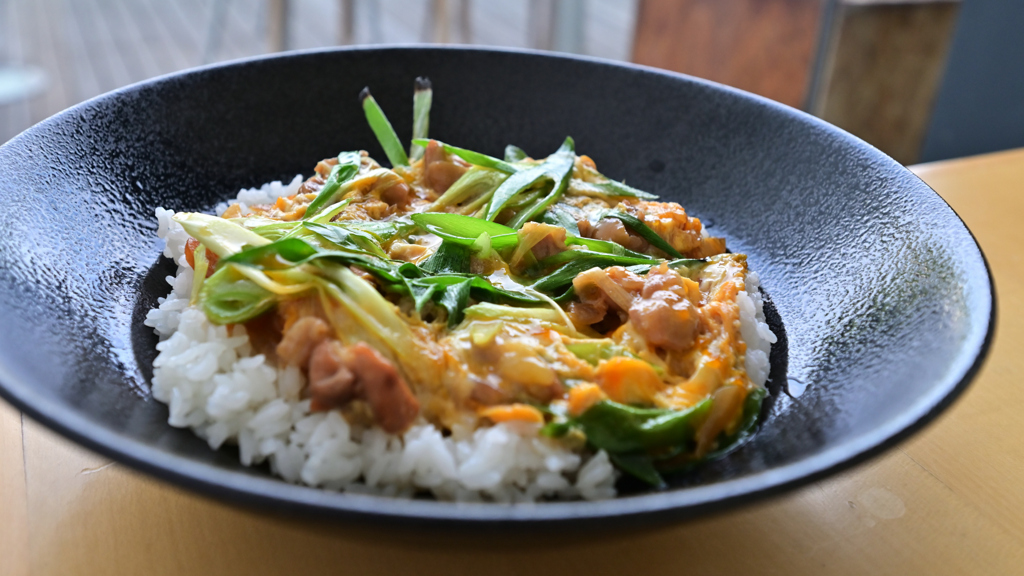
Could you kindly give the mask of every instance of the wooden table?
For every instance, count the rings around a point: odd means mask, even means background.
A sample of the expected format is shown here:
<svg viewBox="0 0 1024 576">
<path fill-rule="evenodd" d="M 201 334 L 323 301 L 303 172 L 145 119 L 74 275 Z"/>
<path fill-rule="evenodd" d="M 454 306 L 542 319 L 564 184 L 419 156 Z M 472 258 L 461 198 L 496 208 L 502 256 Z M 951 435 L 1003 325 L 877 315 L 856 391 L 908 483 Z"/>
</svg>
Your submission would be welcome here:
<svg viewBox="0 0 1024 576">
<path fill-rule="evenodd" d="M 140 475 L 82 449 L 21 416 L 9 406 L 0 405 L 0 571 L 1 575 L 222 574 L 461 574 L 680 574 L 1024 574 L 1024 377 L 1024 303 L 1024 149 L 913 168 L 957 210 L 977 236 L 992 266 L 998 291 L 1000 318 L 992 356 L 971 388 L 939 421 L 900 447 L 856 469 L 758 505 L 656 531 L 592 539 L 459 539 L 441 534 L 388 534 L 290 521 L 228 507 Z"/>
</svg>

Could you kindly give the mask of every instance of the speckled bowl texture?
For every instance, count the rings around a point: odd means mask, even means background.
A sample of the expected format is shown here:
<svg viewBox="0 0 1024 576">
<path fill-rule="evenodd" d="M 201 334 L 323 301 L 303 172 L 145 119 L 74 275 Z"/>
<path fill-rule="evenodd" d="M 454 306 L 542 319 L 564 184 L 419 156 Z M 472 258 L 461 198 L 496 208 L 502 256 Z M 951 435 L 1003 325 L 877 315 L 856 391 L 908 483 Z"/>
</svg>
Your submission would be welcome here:
<svg viewBox="0 0 1024 576">
<path fill-rule="evenodd" d="M 969 384 L 988 348 L 994 325 L 994 293 L 984 258 L 968 229 L 942 199 L 914 175 L 869 145 L 802 112 L 732 89 L 672 73 L 582 58 L 477 49 L 397 47 L 296 53 L 208 67 L 156 79 L 98 97 L 48 119 L 0 147 L 0 394 L 34 419 L 96 451 L 163 479 L 232 502 L 303 515 L 404 525 L 616 527 L 680 519 L 756 499 L 824 477 L 888 448 L 934 418 Z M 311 172 L 317 160 L 360 147 L 383 159 L 356 97 L 368 84 L 404 140 L 410 134 L 413 79 L 422 74 L 434 82 L 431 136 L 496 156 L 511 142 L 540 157 L 554 151 L 567 134 L 606 174 L 685 206 L 761 274 L 770 324 L 780 339 L 773 349 L 770 391 L 757 435 L 738 451 L 675 479 L 671 489 L 647 493 L 623 486 L 627 494 L 611 501 L 504 505 L 400 500 L 330 492 L 286 484 L 262 468 L 244 468 L 231 448 L 214 452 L 192 432 L 167 425 L 167 409 L 148 394 L 157 338 L 141 321 L 168 288 L 164 280 L 174 266 L 160 255 L 153 209 L 208 210 L 243 188 Z"/>
</svg>

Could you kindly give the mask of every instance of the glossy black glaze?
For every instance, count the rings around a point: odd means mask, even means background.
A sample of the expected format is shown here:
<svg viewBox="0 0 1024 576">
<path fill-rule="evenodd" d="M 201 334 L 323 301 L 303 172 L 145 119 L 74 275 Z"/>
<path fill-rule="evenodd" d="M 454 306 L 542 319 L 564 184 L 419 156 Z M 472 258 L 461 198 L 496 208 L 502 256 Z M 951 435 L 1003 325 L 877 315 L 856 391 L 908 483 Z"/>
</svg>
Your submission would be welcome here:
<svg viewBox="0 0 1024 576">
<path fill-rule="evenodd" d="M 194 70 L 125 88 L 60 113 L 0 147 L 0 393 L 28 414 L 80 443 L 153 474 L 228 501 L 330 517 L 466 525 L 582 523 L 603 526 L 683 518 L 806 483 L 878 452 L 932 419 L 966 386 L 987 350 L 995 317 L 992 285 L 981 251 L 951 208 L 915 176 L 869 145 L 805 114 L 747 94 L 683 76 L 592 60 L 487 50 L 388 48 L 301 53 Z M 166 409 L 147 395 L 156 338 L 140 322 L 166 288 L 171 264 L 160 257 L 152 208 L 207 209 L 245 187 L 310 172 L 318 159 L 363 146 L 382 159 L 355 97 L 368 84 L 402 136 L 409 135 L 413 78 L 430 76 L 435 92 L 431 135 L 446 141 L 497 155 L 511 142 L 540 157 L 553 151 L 568 133 L 606 174 L 680 202 L 749 259 L 772 303 L 771 324 L 785 335 L 773 352 L 773 393 L 759 433 L 740 450 L 676 481 L 677 489 L 596 503 L 576 502 L 527 506 L 463 505 L 340 494 L 287 485 L 260 469 L 244 469 L 231 451 L 211 451 L 202 440 L 166 424 Z"/>
</svg>

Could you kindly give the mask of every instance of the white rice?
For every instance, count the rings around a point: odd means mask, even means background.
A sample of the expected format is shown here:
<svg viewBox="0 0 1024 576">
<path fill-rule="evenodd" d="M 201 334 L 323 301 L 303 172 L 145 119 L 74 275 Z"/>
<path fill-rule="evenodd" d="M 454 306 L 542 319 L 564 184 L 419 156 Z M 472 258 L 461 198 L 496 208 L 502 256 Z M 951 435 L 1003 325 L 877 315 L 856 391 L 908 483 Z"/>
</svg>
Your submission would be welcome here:
<svg viewBox="0 0 1024 576">
<path fill-rule="evenodd" d="M 546 498 L 569 499 L 601 499 L 615 497 L 618 474 L 604 450 L 592 455 L 575 453 L 536 433 L 539 428 L 502 424 L 474 431 L 456 430 L 446 438 L 435 427 L 421 420 L 400 437 L 377 430 L 351 427 L 337 411 L 313 413 L 299 394 L 305 384 L 302 372 L 294 367 L 279 369 L 254 353 L 242 326 L 236 326 L 231 336 L 225 327 L 211 324 L 200 309 L 188 305 L 193 272 L 184 259 L 184 245 L 189 236 L 171 218 L 174 212 L 157 207 L 158 236 L 165 240 L 164 254 L 178 264 L 177 274 L 166 278 L 173 290 L 145 319 L 160 337 L 152 384 L 153 397 L 169 406 L 171 426 L 191 428 L 215 450 L 226 443 L 236 443 L 241 461 L 246 466 L 268 462 L 273 472 L 289 482 L 335 490 L 409 497 L 427 490 L 439 499 L 461 501 L 531 502 Z M 757 275 L 749 272 L 746 282 L 747 293 L 739 294 L 743 338 L 747 341 L 746 367 L 751 379 L 763 385 L 768 373 L 768 351 L 775 338 L 764 322 Z M 273 202 L 277 197 L 294 194 L 303 180 L 299 175 L 288 185 L 276 181 L 257 189 L 241 190 L 237 197 L 245 213 L 250 205 Z M 229 205 L 219 204 L 216 211 L 221 214 Z"/>
<path fill-rule="evenodd" d="M 759 275 L 753 271 L 748 271 L 745 280 L 745 290 L 738 292 L 737 301 L 740 310 L 741 328 L 741 334 L 747 346 L 745 358 L 745 368 L 749 378 L 755 385 L 764 386 L 770 372 L 769 356 L 771 345 L 777 342 L 777 338 L 767 325 L 763 311 L 763 299 L 759 289 Z"/>
</svg>

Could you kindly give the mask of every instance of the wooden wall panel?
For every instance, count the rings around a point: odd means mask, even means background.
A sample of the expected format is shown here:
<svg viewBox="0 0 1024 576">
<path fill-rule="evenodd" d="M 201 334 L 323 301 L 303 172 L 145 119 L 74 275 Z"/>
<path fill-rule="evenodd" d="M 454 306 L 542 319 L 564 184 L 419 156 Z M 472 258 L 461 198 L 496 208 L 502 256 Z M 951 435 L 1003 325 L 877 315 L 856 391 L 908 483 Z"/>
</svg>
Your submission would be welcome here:
<svg viewBox="0 0 1024 576">
<path fill-rule="evenodd" d="M 831 40 L 822 65 L 817 94 L 809 106 L 812 113 L 862 138 L 905 165 L 918 160 L 937 91 L 944 69 L 959 6 L 956 0 L 919 0 L 891 1 L 847 0 L 839 6 L 830 36 Z"/>
<path fill-rule="evenodd" d="M 633 59 L 638 63 L 690 74 L 753 92 L 796 107 L 803 105 L 817 42 L 823 5 L 822 0 L 640 0 Z"/>
</svg>

